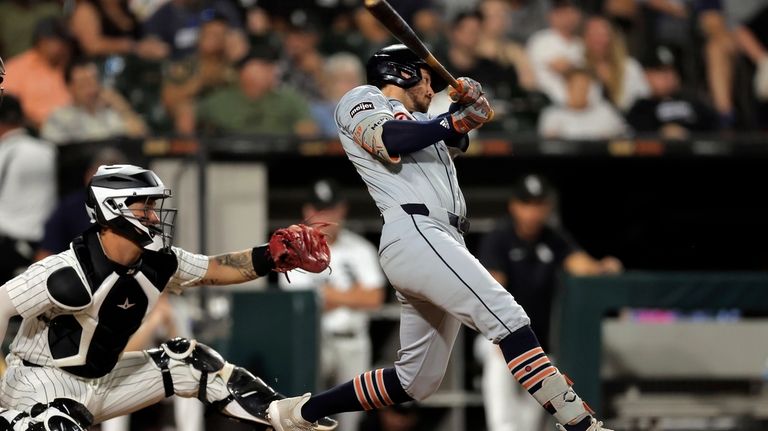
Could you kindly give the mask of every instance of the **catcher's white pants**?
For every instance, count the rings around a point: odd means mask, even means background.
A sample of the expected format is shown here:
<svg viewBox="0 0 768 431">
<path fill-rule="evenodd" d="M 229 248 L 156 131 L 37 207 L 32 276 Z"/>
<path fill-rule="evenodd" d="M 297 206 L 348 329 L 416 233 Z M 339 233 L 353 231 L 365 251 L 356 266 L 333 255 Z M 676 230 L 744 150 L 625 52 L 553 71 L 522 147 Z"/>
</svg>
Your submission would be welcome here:
<svg viewBox="0 0 768 431">
<path fill-rule="evenodd" d="M 204 427 L 204 405 L 197 399 L 172 396 L 173 404 L 175 424 L 178 431 L 203 431 Z M 101 431 L 130 431 L 130 415 L 124 415 L 107 420 L 101 424 Z"/>
<path fill-rule="evenodd" d="M 95 379 L 81 378 L 52 367 L 35 367 L 25 366 L 17 356 L 11 354 L 7 356 L 8 368 L 0 385 L 0 405 L 7 409 L 28 412 L 31 407 L 38 403 L 47 403 L 56 398 L 70 398 L 82 404 L 93 414 L 96 423 L 118 416 L 130 413 L 160 401 L 166 397 L 160 370 L 147 353 L 141 351 L 125 353 L 110 373 L 103 377 Z M 169 365 L 176 395 L 192 399 L 198 395 L 200 372 L 191 366 L 176 360 L 170 360 Z M 211 373 L 208 377 L 207 395 L 209 400 L 225 398 L 229 393 L 223 380 L 217 373 Z"/>
<path fill-rule="evenodd" d="M 442 381 L 456 336 L 462 324 L 479 331 L 486 339 L 496 342 L 531 322 L 522 308 L 467 249 L 463 238 L 454 227 L 423 215 L 393 214 L 387 211 L 380 243 L 380 262 L 385 273 L 397 291 L 397 296 L 402 305 L 400 327 L 401 348 L 395 366 L 399 378 L 406 392 L 415 399 L 422 400 L 436 391 Z"/>
</svg>

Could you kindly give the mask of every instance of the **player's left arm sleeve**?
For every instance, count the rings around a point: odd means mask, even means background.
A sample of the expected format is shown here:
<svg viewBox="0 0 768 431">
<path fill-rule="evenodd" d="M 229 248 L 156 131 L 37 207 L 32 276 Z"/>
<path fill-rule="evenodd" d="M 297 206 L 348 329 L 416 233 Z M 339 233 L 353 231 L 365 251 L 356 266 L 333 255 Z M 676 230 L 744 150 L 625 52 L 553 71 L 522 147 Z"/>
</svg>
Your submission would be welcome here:
<svg viewBox="0 0 768 431">
<path fill-rule="evenodd" d="M 274 263 L 268 255 L 266 244 L 249 249 L 212 256 L 208 256 L 193 254 L 178 248 L 173 248 L 179 261 L 179 268 L 176 273 L 188 278 L 178 286 L 182 288 L 200 285 L 229 285 L 247 282 L 265 275 L 274 268 Z M 177 288 L 172 288 L 173 292 L 178 292 Z"/>
<path fill-rule="evenodd" d="M 457 132 L 451 127 L 450 113 L 445 113 L 433 119 L 424 121 L 390 120 L 383 125 L 382 139 L 388 151 L 392 154 L 402 155 L 415 152 L 441 141 L 450 146 L 461 145 L 461 141 L 466 135 Z"/>
<path fill-rule="evenodd" d="M 179 294 L 186 288 L 203 284 L 209 265 L 209 257 L 204 255 L 192 253 L 178 247 L 171 247 L 177 259 L 177 270 L 165 288 L 174 293 Z"/>
</svg>

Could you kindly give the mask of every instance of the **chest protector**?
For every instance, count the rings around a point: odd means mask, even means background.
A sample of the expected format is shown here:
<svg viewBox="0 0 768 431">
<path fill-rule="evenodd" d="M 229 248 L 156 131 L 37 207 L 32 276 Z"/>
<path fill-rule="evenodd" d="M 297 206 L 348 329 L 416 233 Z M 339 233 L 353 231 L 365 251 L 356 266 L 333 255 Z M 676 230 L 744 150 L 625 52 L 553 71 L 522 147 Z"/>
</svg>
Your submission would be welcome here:
<svg viewBox="0 0 768 431">
<path fill-rule="evenodd" d="M 160 294 L 176 270 L 178 263 L 174 253 L 144 251 L 141 260 L 132 266 L 126 267 L 110 261 L 103 252 L 95 227 L 74 240 L 72 247 L 81 270 L 82 278 L 73 267 L 62 268 L 47 278 L 48 290 L 51 300 L 66 311 L 51 318 L 48 322 L 48 342 L 54 365 L 77 376 L 88 378 L 102 377 L 113 369 L 130 338 L 140 326 L 144 318 L 153 308 Z"/>
</svg>

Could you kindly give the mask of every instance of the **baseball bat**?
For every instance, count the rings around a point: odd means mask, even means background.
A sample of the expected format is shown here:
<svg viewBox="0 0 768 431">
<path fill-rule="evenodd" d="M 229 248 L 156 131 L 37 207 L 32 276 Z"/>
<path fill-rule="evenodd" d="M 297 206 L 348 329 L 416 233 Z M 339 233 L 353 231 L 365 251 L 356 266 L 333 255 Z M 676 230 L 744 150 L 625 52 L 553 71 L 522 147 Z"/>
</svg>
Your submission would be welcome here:
<svg viewBox="0 0 768 431">
<path fill-rule="evenodd" d="M 457 90 L 461 91 L 459 84 L 453 76 L 434 56 L 416 34 L 413 30 L 391 6 L 386 0 L 365 0 L 365 7 L 399 40 L 416 54 L 420 58 L 426 62 L 436 73 L 452 87 Z"/>
</svg>

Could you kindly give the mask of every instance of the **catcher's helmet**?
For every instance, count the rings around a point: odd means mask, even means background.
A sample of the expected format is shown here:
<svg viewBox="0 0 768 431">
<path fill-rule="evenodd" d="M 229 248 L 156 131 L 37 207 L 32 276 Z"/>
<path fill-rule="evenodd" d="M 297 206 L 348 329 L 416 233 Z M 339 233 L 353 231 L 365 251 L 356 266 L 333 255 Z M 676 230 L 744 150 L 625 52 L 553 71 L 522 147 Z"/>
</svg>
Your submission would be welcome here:
<svg viewBox="0 0 768 431">
<path fill-rule="evenodd" d="M 165 200 L 171 196 L 171 190 L 166 188 L 158 176 L 152 171 L 131 165 L 101 165 L 89 183 L 86 209 L 92 222 L 111 229 L 145 249 L 156 251 L 168 250 L 171 244 L 176 209 L 164 208 Z M 141 202 L 144 206 L 135 206 L 135 202 Z"/>
<path fill-rule="evenodd" d="M 422 79 L 421 68 L 429 69 L 431 77 L 431 87 L 435 93 L 442 91 L 447 84 L 430 66 L 403 44 L 394 44 L 381 49 L 374 54 L 369 60 L 366 67 L 368 84 L 381 88 L 384 84 L 392 84 L 406 89 L 414 86 Z"/>
</svg>

